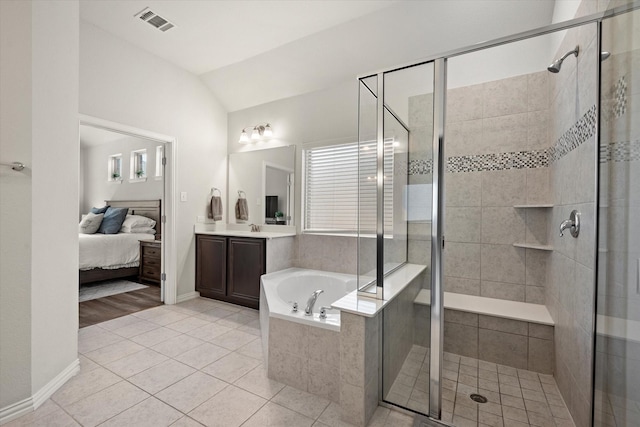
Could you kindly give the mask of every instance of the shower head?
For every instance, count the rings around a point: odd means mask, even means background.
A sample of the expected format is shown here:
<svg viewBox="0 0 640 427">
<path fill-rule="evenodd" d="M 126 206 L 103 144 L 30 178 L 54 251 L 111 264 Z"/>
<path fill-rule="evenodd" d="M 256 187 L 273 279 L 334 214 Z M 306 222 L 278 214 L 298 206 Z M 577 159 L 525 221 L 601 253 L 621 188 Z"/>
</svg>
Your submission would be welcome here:
<svg viewBox="0 0 640 427">
<path fill-rule="evenodd" d="M 559 59 L 555 61 L 550 65 L 547 67 L 548 71 L 552 72 L 553 73 L 557 73 L 560 71 L 563 61 L 569 56 L 573 54 L 577 57 L 579 53 L 579 46 L 576 46 L 574 50 L 568 52 Z"/>
</svg>

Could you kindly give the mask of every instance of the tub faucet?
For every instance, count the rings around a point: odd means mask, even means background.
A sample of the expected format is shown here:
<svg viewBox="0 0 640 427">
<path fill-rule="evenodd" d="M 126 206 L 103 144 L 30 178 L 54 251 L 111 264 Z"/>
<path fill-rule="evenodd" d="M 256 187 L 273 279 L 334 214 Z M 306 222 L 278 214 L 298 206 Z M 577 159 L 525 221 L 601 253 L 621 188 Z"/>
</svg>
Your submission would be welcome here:
<svg viewBox="0 0 640 427">
<path fill-rule="evenodd" d="M 312 316 L 313 314 L 313 307 L 319 295 L 324 292 L 321 288 L 318 290 L 314 291 L 309 299 L 308 298 L 307 304 L 305 310 L 305 315 L 308 316 Z"/>
</svg>

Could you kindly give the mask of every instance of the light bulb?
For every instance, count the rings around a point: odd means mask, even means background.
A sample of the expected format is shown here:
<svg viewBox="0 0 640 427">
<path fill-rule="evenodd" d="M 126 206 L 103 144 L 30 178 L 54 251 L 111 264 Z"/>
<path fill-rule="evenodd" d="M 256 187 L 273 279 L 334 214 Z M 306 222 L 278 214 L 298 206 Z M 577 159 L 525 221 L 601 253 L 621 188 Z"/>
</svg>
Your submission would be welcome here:
<svg viewBox="0 0 640 427">
<path fill-rule="evenodd" d="M 244 143 L 249 142 L 249 137 L 246 131 L 244 129 L 241 133 L 239 141 L 240 143 Z"/>
<path fill-rule="evenodd" d="M 259 130 L 255 127 L 252 132 L 251 137 L 252 140 L 256 140 L 260 139 L 260 135 Z"/>
<path fill-rule="evenodd" d="M 263 134 L 265 138 L 270 138 L 273 136 L 273 132 L 271 126 L 268 124 L 265 125 Z"/>
</svg>

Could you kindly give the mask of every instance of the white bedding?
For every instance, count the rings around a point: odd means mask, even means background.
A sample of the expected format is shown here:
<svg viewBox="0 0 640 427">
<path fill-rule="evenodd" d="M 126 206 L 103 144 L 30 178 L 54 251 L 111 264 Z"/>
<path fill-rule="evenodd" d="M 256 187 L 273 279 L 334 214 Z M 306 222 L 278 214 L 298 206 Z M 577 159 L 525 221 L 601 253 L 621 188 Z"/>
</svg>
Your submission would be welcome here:
<svg viewBox="0 0 640 427">
<path fill-rule="evenodd" d="M 86 270 L 98 267 L 108 269 L 113 269 L 127 267 L 135 267 L 139 265 L 139 240 L 154 240 L 155 236 L 151 234 L 133 233 L 103 234 L 79 234 L 79 266 L 80 270 Z"/>
</svg>

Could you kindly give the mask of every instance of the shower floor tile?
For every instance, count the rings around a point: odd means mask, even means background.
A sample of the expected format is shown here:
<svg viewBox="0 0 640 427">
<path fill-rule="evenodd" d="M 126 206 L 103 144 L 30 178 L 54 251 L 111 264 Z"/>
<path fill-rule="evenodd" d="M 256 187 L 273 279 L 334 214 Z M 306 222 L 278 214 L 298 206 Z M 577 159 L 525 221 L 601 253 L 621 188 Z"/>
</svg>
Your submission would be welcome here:
<svg viewBox="0 0 640 427">
<path fill-rule="evenodd" d="M 442 420 L 457 426 L 490 427 L 576 427 L 558 390 L 553 376 L 510 367 L 445 352 L 443 365 Z M 410 351 L 399 373 L 384 400 L 424 414 L 428 412 L 429 388 L 429 350 L 415 344 Z M 478 394 L 486 399 L 486 403 L 478 403 L 470 398 L 471 394 Z"/>
</svg>

